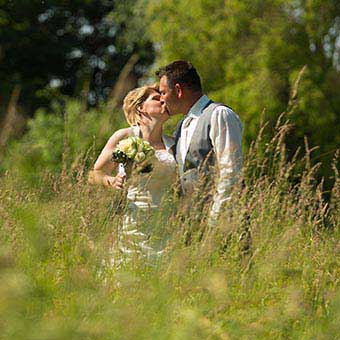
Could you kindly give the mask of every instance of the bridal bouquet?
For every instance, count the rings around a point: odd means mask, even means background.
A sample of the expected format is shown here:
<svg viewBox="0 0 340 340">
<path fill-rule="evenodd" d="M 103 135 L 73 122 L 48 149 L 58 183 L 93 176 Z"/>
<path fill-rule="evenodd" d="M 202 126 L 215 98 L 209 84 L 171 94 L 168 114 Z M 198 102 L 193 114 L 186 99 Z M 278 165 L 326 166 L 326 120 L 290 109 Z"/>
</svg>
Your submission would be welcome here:
<svg viewBox="0 0 340 340">
<path fill-rule="evenodd" d="M 127 138 L 120 141 L 113 152 L 112 157 L 112 161 L 120 164 L 120 169 L 122 169 L 122 165 L 127 166 L 125 165 L 131 164 L 136 168 L 138 172 L 150 172 L 152 169 L 152 164 L 151 162 L 155 152 L 154 148 L 150 144 L 149 142 L 143 140 L 142 138 L 132 136 Z"/>
</svg>

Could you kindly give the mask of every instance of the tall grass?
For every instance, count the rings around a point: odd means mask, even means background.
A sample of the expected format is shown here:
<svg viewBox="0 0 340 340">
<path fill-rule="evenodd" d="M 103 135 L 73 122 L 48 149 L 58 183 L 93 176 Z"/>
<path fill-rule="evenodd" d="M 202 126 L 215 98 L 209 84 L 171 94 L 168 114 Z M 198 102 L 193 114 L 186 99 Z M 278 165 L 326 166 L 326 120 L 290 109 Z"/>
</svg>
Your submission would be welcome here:
<svg viewBox="0 0 340 340">
<path fill-rule="evenodd" d="M 110 248 L 124 214 L 124 201 L 121 193 L 87 184 L 86 169 L 88 160 L 85 156 L 72 168 L 67 168 L 61 175 L 45 174 L 39 186 L 27 183 L 13 171 L 6 172 L 0 179 L 0 337 L 4 339 L 269 339 L 337 339 L 340 333 L 340 242 L 339 224 L 340 180 L 336 153 L 334 164 L 334 185 L 325 202 L 322 184 L 314 181 L 318 166 L 312 166 L 310 160 L 311 149 L 306 142 L 304 157 L 288 159 L 284 144 L 289 132 L 289 110 L 279 118 L 272 141 L 263 144 L 261 132 L 246 156 L 242 178 L 214 227 L 209 227 L 207 220 L 209 201 L 201 191 L 194 192 L 190 209 L 185 208 L 185 202 L 173 192 L 164 201 L 162 206 L 149 222 L 154 236 L 166 241 L 166 251 L 161 257 L 150 259 L 135 255 L 118 266 L 110 266 Z"/>
</svg>

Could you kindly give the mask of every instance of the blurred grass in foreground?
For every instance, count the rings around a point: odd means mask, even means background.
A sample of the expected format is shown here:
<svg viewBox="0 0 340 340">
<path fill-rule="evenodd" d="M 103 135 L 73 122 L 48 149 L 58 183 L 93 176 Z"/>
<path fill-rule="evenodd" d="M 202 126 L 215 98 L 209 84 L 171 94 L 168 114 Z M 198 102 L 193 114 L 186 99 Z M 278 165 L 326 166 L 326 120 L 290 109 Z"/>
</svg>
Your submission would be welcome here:
<svg viewBox="0 0 340 340">
<path fill-rule="evenodd" d="M 243 184 L 235 190 L 234 198 L 225 209 L 217 226 L 213 229 L 207 229 L 206 219 L 208 203 L 202 200 L 202 192 L 194 193 L 195 206 L 188 212 L 181 208 L 182 202 L 171 196 L 151 223 L 156 235 L 168 238 L 167 252 L 156 261 L 135 257 L 119 268 L 104 269 L 103 259 L 110 260 L 108 251 L 113 235 L 121 221 L 124 210 L 120 204 L 120 194 L 103 188 L 88 186 L 85 176 L 45 177 L 41 188 L 26 186 L 10 173 L 0 178 L 0 240 L 0 326 L 3 339 L 224 339 L 303 338 L 334 339 L 335 334 L 340 334 L 340 291 L 339 178 L 337 174 L 329 203 L 323 202 L 321 185 L 315 186 L 313 180 L 314 169 L 309 167 L 307 151 L 305 168 L 300 173 L 301 165 L 284 161 L 284 132 L 286 124 L 277 127 L 278 133 L 264 151 L 255 143 L 245 163 Z"/>
</svg>

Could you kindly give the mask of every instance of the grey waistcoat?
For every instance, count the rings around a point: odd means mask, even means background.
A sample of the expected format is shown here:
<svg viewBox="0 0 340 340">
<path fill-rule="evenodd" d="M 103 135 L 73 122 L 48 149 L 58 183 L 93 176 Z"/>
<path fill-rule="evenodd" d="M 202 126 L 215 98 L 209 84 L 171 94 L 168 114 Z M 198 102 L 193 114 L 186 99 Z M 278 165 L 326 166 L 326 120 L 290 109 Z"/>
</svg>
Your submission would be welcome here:
<svg viewBox="0 0 340 340">
<path fill-rule="evenodd" d="M 189 148 L 184 161 L 183 173 L 191 169 L 196 169 L 199 171 L 208 171 L 209 167 L 215 164 L 215 155 L 212 143 L 209 136 L 210 131 L 211 127 L 211 116 L 214 109 L 218 106 L 226 106 L 226 105 L 209 101 L 199 117 L 196 127 L 193 134 Z M 178 123 L 174 136 L 175 136 L 175 144 L 173 149 L 176 158 L 177 144 L 180 138 L 181 130 L 182 125 L 185 117 Z"/>
</svg>

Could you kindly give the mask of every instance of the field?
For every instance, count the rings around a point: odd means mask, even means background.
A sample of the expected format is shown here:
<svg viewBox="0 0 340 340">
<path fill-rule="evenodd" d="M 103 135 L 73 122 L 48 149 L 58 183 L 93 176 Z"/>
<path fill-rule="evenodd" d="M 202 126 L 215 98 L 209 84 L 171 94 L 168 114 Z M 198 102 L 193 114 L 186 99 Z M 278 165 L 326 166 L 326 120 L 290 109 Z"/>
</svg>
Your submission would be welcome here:
<svg viewBox="0 0 340 340">
<path fill-rule="evenodd" d="M 215 0 L 168 0 L 0 1 L 0 340 L 102 340 L 281 339 L 340 339 L 340 0 L 219 1 Z M 114 132 L 128 126 L 123 110 L 125 97 L 133 88 L 158 82 L 157 70 L 177 60 L 188 60 L 198 72 L 203 93 L 216 102 L 229 105 L 243 122 L 243 165 L 239 180 L 217 220 L 212 223 L 209 217 L 217 176 L 202 177 L 191 196 L 181 197 L 178 176 L 165 196 L 159 208 L 138 218 L 137 232 L 147 233 L 149 245 L 162 254 L 148 254 L 136 251 L 126 256 L 119 247 L 127 209 L 127 186 L 121 191 L 90 184 L 91 170 L 104 145 Z M 175 76 L 166 86 L 185 106 L 172 111 L 170 99 L 165 100 L 171 115 L 164 125 L 163 134 L 172 135 L 180 118 L 198 97 L 199 82 Z M 153 171 L 155 185 L 168 183 L 155 180 L 156 176 L 173 181 L 164 171 Z M 147 118 L 150 113 L 138 104 L 136 114 Z"/>
<path fill-rule="evenodd" d="M 0 237 L 1 241 L 0 268 L 1 339 L 238 339 L 337 339 L 340 333 L 340 238 L 339 231 L 340 177 L 334 165 L 333 189 L 325 194 L 322 184 L 314 179 L 318 168 L 310 165 L 310 151 L 307 141 L 303 162 L 296 159 L 287 160 L 284 141 L 289 125 L 277 122 L 276 134 L 269 143 L 263 145 L 261 133 L 245 158 L 242 181 L 235 189 L 233 198 L 224 209 L 220 219 L 213 228 L 207 225 L 208 203 L 199 189 L 194 194 L 190 210 L 183 208 L 183 200 L 173 191 L 165 198 L 162 207 L 148 222 L 154 238 L 160 239 L 167 243 L 163 255 L 155 258 L 133 255 L 125 259 L 118 265 L 111 264 L 112 255 L 109 250 L 119 229 L 124 213 L 124 193 L 88 185 L 85 164 L 72 171 L 56 176 L 47 173 L 41 178 L 39 186 L 33 186 L 9 171 L 0 178 Z"/>
</svg>

